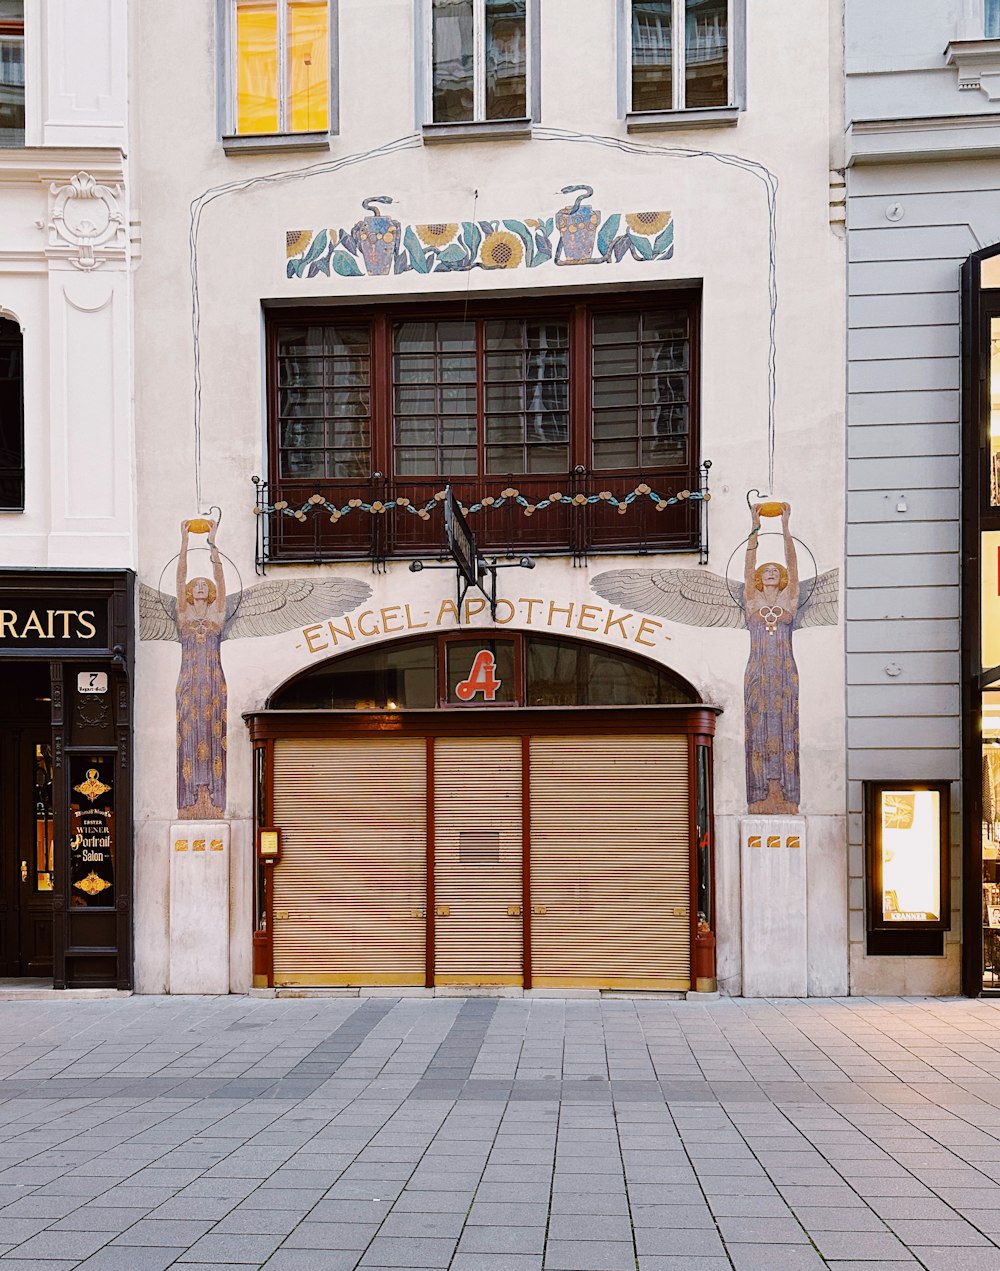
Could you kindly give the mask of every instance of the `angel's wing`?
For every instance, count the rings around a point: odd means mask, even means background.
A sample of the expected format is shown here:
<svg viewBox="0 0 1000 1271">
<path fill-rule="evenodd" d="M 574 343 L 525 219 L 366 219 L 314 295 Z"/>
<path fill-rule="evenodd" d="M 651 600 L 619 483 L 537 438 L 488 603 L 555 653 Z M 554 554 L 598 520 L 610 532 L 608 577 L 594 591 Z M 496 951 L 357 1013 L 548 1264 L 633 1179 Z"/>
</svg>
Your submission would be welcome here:
<svg viewBox="0 0 1000 1271">
<path fill-rule="evenodd" d="M 837 626 L 839 621 L 839 569 L 832 569 L 814 578 L 807 580 L 800 585 L 799 606 L 795 623 L 795 629 L 822 626 Z"/>
<path fill-rule="evenodd" d="M 177 641 L 179 637 L 176 621 L 176 599 L 139 581 L 138 589 L 139 611 L 139 635 L 142 640 L 170 640 Z"/>
<path fill-rule="evenodd" d="M 245 589 L 234 613 L 232 612 L 236 598 L 227 596 L 227 610 L 230 614 L 225 633 L 227 638 L 262 637 L 294 629 L 328 618 L 342 616 L 371 596 L 371 588 L 360 580 L 341 578 L 310 580 L 299 578 L 258 583 Z"/>
<path fill-rule="evenodd" d="M 725 579 L 711 572 L 687 569 L 670 569 L 657 571 L 628 569 L 611 571 L 597 575 L 591 582 L 592 589 L 605 599 L 621 606 L 664 617 L 692 626 L 742 628 L 746 626 L 744 611 L 734 598 Z"/>
</svg>

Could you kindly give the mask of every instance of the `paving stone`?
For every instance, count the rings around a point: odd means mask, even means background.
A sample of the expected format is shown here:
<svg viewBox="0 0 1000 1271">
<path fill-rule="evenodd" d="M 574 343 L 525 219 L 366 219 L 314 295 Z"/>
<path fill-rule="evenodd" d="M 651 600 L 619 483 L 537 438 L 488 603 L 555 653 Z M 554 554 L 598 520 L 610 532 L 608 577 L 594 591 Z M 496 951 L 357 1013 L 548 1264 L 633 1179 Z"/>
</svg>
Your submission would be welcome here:
<svg viewBox="0 0 1000 1271">
<path fill-rule="evenodd" d="M 635 1252 L 631 1241 L 549 1241 L 546 1247 L 545 1258 L 546 1271 L 635 1271 Z"/>
</svg>

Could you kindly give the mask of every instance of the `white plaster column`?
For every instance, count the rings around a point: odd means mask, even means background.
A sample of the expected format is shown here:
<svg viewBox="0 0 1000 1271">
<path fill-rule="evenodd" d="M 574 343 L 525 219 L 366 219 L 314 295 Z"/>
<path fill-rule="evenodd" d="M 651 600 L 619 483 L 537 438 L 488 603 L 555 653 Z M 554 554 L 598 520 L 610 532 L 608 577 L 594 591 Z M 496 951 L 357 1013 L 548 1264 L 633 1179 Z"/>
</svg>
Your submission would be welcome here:
<svg viewBox="0 0 1000 1271">
<path fill-rule="evenodd" d="M 742 878 L 742 900 L 743 994 L 747 997 L 805 997 L 808 993 L 806 828 L 804 816 L 752 816 L 741 818 L 740 827 Z"/>
<path fill-rule="evenodd" d="M 177 821 L 170 826 L 169 854 L 170 858 L 169 990 L 173 994 L 227 994 L 230 990 L 229 911 L 230 827 L 228 822 L 192 821 Z"/>
</svg>

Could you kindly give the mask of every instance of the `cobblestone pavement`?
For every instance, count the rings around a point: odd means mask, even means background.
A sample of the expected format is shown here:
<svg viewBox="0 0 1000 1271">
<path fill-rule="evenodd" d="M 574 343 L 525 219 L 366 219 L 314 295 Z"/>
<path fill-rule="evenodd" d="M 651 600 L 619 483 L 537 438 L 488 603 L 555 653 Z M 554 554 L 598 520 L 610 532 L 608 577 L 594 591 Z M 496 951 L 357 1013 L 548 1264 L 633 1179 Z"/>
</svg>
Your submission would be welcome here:
<svg viewBox="0 0 1000 1271">
<path fill-rule="evenodd" d="M 72 1001 L 0 1002 L 0 1268 L 147 1271 L 265 1266 L 268 1271 L 426 1271 L 804 1271 L 825 1266 L 854 1271 L 923 1267 L 931 1271 L 1000 1271 L 1000 1003 L 929 1000 L 686 1003 L 649 999 L 332 998 L 295 1000 L 160 998 Z"/>
</svg>

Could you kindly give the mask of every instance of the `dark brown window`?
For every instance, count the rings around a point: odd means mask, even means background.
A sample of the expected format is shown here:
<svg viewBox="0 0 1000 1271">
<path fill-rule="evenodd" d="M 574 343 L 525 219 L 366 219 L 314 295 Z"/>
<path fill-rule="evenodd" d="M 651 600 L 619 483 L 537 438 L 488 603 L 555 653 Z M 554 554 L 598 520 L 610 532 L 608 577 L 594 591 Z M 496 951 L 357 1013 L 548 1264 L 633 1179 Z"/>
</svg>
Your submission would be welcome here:
<svg viewBox="0 0 1000 1271">
<path fill-rule="evenodd" d="M 268 557 L 292 559 L 373 551 L 372 536 L 381 536 L 380 554 L 421 552 L 441 542 L 440 515 L 424 519 L 397 509 L 376 519 L 351 507 L 352 499 L 370 504 L 404 497 L 421 509 L 449 482 L 466 506 L 500 498 L 505 489 L 516 489 L 531 507 L 557 493 L 561 498 L 535 514 L 508 497 L 502 509 L 485 508 L 472 518 L 479 543 L 494 549 L 528 546 L 557 551 L 575 550 L 582 531 L 586 548 L 693 547 L 697 533 L 697 506 L 692 503 L 659 508 L 645 495 L 622 513 L 606 501 L 582 512 L 570 505 L 573 496 L 609 493 L 622 499 L 644 483 L 665 499 L 699 487 L 694 377 L 697 298 L 672 293 L 610 302 L 528 302 L 340 312 L 299 318 L 276 316 L 269 322 L 271 479 L 266 501 L 308 510 L 304 519 L 272 514 L 267 517 Z M 311 511 L 319 497 L 346 514 L 335 518 Z"/>
<path fill-rule="evenodd" d="M 7 510 L 21 510 L 24 504 L 23 362 L 22 334 L 16 322 L 0 318 L 0 508 Z"/>
</svg>

